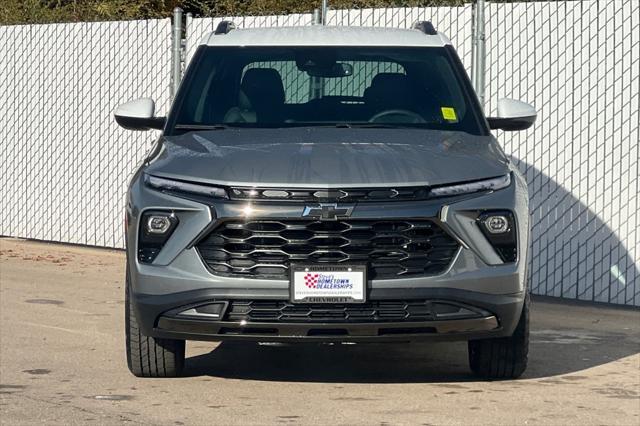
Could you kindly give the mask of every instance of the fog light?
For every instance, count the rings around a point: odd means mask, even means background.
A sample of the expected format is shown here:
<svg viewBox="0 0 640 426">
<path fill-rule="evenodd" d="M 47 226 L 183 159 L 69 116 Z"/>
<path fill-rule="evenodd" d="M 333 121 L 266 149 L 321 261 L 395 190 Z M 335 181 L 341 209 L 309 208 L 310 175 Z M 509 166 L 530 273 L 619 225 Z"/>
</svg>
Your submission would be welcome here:
<svg viewBox="0 0 640 426">
<path fill-rule="evenodd" d="M 492 215 L 494 216 L 489 216 L 484 219 L 484 223 L 488 232 L 494 234 L 499 234 L 504 233 L 509 231 L 509 223 L 508 219 L 504 216 L 498 215 Z"/>
<path fill-rule="evenodd" d="M 500 257 L 505 263 L 517 261 L 517 236 L 515 218 L 512 212 L 505 210 L 499 211 L 487 211 L 480 214 L 477 220 L 480 229 Z"/>
<path fill-rule="evenodd" d="M 174 231 L 179 221 L 176 215 L 172 212 L 146 211 L 140 219 L 140 230 L 138 248 L 138 260 L 143 263 L 152 263 L 158 255 Z"/>
<path fill-rule="evenodd" d="M 153 215 L 148 217 L 147 224 L 147 232 L 154 234 L 165 234 L 169 230 L 171 226 L 171 222 L 170 218 L 165 215 Z"/>
</svg>

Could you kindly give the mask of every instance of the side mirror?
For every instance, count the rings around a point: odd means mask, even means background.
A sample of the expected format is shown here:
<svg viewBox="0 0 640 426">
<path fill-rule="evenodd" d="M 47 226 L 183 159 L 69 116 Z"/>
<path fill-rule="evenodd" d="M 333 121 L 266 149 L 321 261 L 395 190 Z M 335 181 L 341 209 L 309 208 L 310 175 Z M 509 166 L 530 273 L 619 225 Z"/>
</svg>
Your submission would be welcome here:
<svg viewBox="0 0 640 426">
<path fill-rule="evenodd" d="M 114 116 L 117 123 L 122 127 L 129 130 L 145 130 L 154 129 L 163 130 L 166 121 L 166 117 L 154 117 L 155 108 L 155 104 L 153 100 L 149 98 L 142 98 L 127 102 L 118 106 L 114 112 Z"/>
<path fill-rule="evenodd" d="M 537 114 L 535 108 L 531 105 L 517 100 L 509 99 L 498 99 L 498 117 L 489 117 L 487 120 L 491 129 L 501 129 L 507 131 L 515 131 L 524 130 L 532 126 L 536 120 Z"/>
</svg>

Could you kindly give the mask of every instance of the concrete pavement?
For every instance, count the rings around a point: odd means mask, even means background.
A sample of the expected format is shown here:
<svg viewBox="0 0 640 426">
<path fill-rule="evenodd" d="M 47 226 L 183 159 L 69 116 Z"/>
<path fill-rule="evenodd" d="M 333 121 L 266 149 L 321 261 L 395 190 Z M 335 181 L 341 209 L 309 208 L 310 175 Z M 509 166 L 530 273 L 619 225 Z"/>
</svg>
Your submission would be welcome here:
<svg viewBox="0 0 640 426">
<path fill-rule="evenodd" d="M 124 352 L 123 309 L 124 256 L 122 252 L 6 239 L 0 239 L 0 422 L 4 425 L 44 423 L 51 424 L 113 424 L 122 422 L 165 425 L 200 424 L 423 424 L 611 424 L 640 425 L 640 311 L 568 304 L 534 298 L 530 366 L 522 380 L 499 382 L 478 382 L 468 371 L 465 344 L 398 345 L 266 346 L 247 344 L 188 342 L 187 377 L 178 379 L 137 379 L 127 371 Z"/>
</svg>

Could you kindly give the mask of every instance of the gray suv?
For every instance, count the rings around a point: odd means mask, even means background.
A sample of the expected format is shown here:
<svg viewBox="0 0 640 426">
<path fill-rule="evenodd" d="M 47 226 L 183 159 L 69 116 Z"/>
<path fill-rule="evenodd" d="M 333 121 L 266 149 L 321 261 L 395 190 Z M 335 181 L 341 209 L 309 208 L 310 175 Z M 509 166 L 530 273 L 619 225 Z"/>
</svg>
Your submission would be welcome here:
<svg viewBox="0 0 640 426">
<path fill-rule="evenodd" d="M 426 21 L 406 30 L 317 26 L 269 29 L 239 29 L 224 21 L 196 50 L 167 117 L 154 116 L 154 101 L 145 98 L 123 104 L 115 112 L 116 121 L 126 129 L 163 131 L 156 144 L 131 180 L 126 203 L 126 338 L 128 367 L 138 377 L 178 376 L 184 368 L 186 340 L 278 342 L 397 342 L 451 340 L 467 340 L 471 371 L 485 378 L 516 378 L 526 369 L 529 331 L 527 264 L 529 237 L 528 195 L 525 181 L 490 133 L 490 129 L 517 130 L 528 128 L 536 119 L 534 108 L 521 102 L 503 99 L 498 102 L 498 117 L 486 118 L 451 42 Z"/>
</svg>

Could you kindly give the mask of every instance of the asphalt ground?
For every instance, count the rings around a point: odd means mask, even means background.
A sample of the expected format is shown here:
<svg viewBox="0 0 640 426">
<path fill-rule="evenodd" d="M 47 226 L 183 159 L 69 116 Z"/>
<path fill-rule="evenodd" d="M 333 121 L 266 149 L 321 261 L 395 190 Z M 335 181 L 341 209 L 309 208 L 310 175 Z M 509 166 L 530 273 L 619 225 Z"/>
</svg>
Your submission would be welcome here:
<svg viewBox="0 0 640 426">
<path fill-rule="evenodd" d="M 113 424 L 121 422 L 164 425 L 219 424 L 362 424 L 385 425 L 408 424 L 547 424 L 562 425 L 613 424 L 640 425 L 640 310 L 567 303 L 534 297 L 532 308 L 532 338 L 528 370 L 520 381 L 479 382 L 468 370 L 465 343 L 264 346 L 258 344 L 191 342 L 187 343 L 186 377 L 177 379 L 138 379 L 126 369 L 124 346 L 124 253 L 117 251 L 0 238 L 0 424 Z"/>
</svg>

